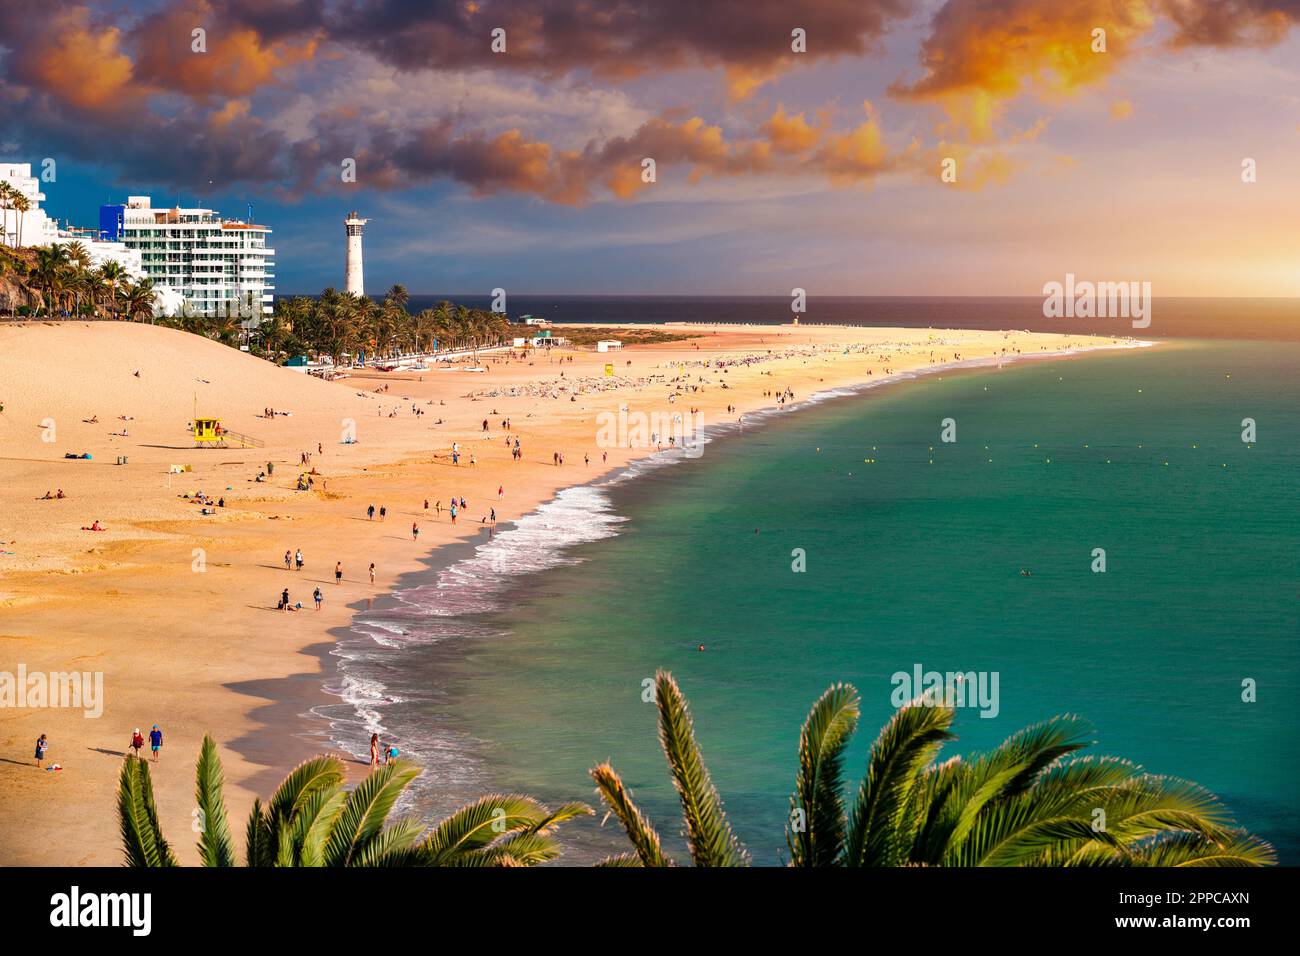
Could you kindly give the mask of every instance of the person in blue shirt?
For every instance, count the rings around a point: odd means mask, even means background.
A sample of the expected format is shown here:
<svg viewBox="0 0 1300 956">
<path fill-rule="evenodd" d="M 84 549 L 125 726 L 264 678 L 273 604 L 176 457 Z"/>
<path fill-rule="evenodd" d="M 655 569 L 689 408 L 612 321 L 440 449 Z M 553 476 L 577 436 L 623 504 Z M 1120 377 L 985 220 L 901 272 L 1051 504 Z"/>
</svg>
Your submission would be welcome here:
<svg viewBox="0 0 1300 956">
<path fill-rule="evenodd" d="M 152 754 L 155 762 L 159 759 L 159 754 L 162 744 L 162 732 L 155 723 L 149 735 Z"/>
</svg>

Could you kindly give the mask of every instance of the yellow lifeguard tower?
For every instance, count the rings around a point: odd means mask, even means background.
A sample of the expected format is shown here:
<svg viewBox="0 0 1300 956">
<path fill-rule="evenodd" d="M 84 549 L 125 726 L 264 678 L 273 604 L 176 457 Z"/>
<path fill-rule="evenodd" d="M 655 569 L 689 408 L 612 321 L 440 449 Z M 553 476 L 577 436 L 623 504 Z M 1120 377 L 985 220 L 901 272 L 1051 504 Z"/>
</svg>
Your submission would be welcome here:
<svg viewBox="0 0 1300 956">
<path fill-rule="evenodd" d="M 193 422 L 193 435 L 197 446 L 208 444 L 224 445 L 225 439 L 225 433 L 218 418 L 202 418 L 196 417 Z"/>
</svg>

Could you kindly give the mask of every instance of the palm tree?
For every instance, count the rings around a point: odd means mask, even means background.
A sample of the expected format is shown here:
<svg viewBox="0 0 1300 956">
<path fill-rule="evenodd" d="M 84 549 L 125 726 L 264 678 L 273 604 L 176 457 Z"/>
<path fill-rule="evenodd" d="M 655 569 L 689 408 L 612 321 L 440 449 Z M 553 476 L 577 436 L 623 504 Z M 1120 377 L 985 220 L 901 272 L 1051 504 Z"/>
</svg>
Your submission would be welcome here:
<svg viewBox="0 0 1300 956">
<path fill-rule="evenodd" d="M 8 211 L 12 206 L 13 197 L 18 195 L 15 189 L 6 181 L 0 181 L 0 242 L 6 245 L 10 245 L 9 238 L 10 234 L 8 230 Z M 16 246 L 16 240 L 12 245 Z"/>
<path fill-rule="evenodd" d="M 399 308 L 404 310 L 409 301 L 410 296 L 406 288 L 400 284 L 394 284 L 388 291 L 385 296 L 385 304 L 391 304 Z"/>
<path fill-rule="evenodd" d="M 58 307 L 64 295 L 70 275 L 68 253 L 66 247 L 54 245 L 36 248 L 36 262 L 30 274 L 31 283 L 40 295 L 43 310 L 50 313 Z"/>
<path fill-rule="evenodd" d="M 428 831 L 418 822 L 407 818 L 390 824 L 387 818 L 398 799 L 420 771 L 402 761 L 393 761 L 371 772 L 352 790 L 344 790 L 345 769 L 340 759 L 319 756 L 303 763 L 287 776 L 266 804 L 256 799 L 245 830 L 245 866 L 531 866 L 557 858 L 560 850 L 554 833 L 561 823 L 592 812 L 584 803 L 567 803 L 552 811 L 530 797 L 518 794 L 489 794 L 460 809 Z M 160 829 L 146 761 L 127 756 L 119 781 L 118 812 L 126 863 L 130 866 L 174 866 L 178 864 Z M 196 770 L 196 803 L 201 823 L 198 850 L 204 866 L 235 866 L 236 856 L 224 802 L 222 769 L 215 742 L 205 735 Z"/>
<path fill-rule="evenodd" d="M 19 245 L 22 234 L 22 226 L 24 215 L 30 208 L 30 202 L 26 196 L 15 190 L 11 190 L 10 204 L 17 214 L 17 223 L 14 244 L 15 248 Z"/>
<path fill-rule="evenodd" d="M 1123 759 L 1070 756 L 1087 746 L 1088 727 L 1075 717 L 1057 717 L 1016 733 L 989 754 L 933 762 L 950 733 L 955 709 L 919 699 L 898 710 L 876 739 L 851 806 L 846 808 L 842 779 L 843 755 L 859 719 L 859 697 L 851 685 L 835 684 L 815 702 L 801 731 L 797 775 L 786 834 L 793 866 L 1258 866 L 1276 863 L 1274 848 L 1235 826 L 1227 810 L 1212 794 L 1184 780 L 1147 774 Z M 735 865 L 744 861 L 699 755 L 685 702 L 671 675 L 661 671 L 655 677 L 661 741 L 682 804 L 690 855 L 697 866 Z M 604 763 L 591 771 L 600 795 L 629 836 L 635 852 L 604 860 L 604 865 L 671 866 L 650 823 L 635 806 L 615 771 Z"/>
<path fill-rule="evenodd" d="M 145 276 L 119 290 L 119 299 L 124 311 L 129 319 L 133 321 L 146 315 L 152 319 L 156 294 L 152 278 Z"/>
<path fill-rule="evenodd" d="M 107 260 L 99 267 L 99 276 L 102 283 L 107 288 L 107 300 L 113 311 L 114 318 L 118 316 L 117 307 L 118 293 L 119 287 L 129 280 L 126 270 L 120 262 L 113 260 Z"/>
</svg>

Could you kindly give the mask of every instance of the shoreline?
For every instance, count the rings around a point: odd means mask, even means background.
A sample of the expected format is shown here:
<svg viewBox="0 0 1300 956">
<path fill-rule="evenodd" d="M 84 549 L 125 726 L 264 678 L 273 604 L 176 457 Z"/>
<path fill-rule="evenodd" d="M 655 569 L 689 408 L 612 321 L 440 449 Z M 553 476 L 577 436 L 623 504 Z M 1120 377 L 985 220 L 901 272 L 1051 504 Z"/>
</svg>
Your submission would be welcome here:
<svg viewBox="0 0 1300 956">
<path fill-rule="evenodd" d="M 335 747 L 311 707 L 327 701 L 328 657 L 362 612 L 388 600 L 408 581 L 452 564 L 480 544 L 471 513 L 458 529 L 410 504 L 422 496 L 468 495 L 479 506 L 503 483 L 498 529 L 531 513 L 561 490 L 602 480 L 654 455 L 653 449 L 593 448 L 592 411 L 625 406 L 672 409 L 664 390 L 705 411 L 710 436 L 731 427 L 723 402 L 745 417 L 770 408 L 778 385 L 808 396 L 774 411 L 790 411 L 847 387 L 846 396 L 950 368 L 925 360 L 937 350 L 979 353 L 962 364 L 1076 356 L 1103 349 L 1136 347 L 1130 338 L 972 330 L 715 326 L 686 341 L 628 348 L 614 356 L 575 350 L 491 363 L 485 376 L 360 373 L 340 384 L 313 381 L 192 335 L 147 326 L 71 323 L 1 328 L 0 370 L 12 376 L 0 438 L 16 440 L 14 494 L 66 487 L 71 501 L 39 504 L 0 529 L 9 550 L 0 568 L 0 633 L 29 670 L 61 670 L 93 660 L 106 676 L 105 720 L 83 722 L 64 712 L 0 711 L 0 743 L 13 757 L 0 766 L 0 794 L 16 811 L 0 823 L 0 864 L 115 863 L 117 856 L 112 806 L 117 769 L 132 726 L 159 722 L 167 733 L 167 761 L 154 775 L 160 816 L 168 833 L 187 833 L 198 739 L 210 731 L 223 751 L 232 824 L 238 830 L 254 795 L 264 796 L 300 759 Z M 227 416 L 230 429 L 267 436 L 267 449 L 196 452 L 175 440 L 176 420 L 190 416 L 189 394 Z M 351 416 L 362 431 L 359 445 L 332 445 L 320 458 L 322 487 L 303 496 L 284 484 L 297 448 L 312 447 Z M 94 463 L 67 463 L 15 425 L 48 416 L 61 421 L 58 449 L 91 447 Z M 52 848 L 16 823 L 38 808 L 74 822 L 68 843 Z M 182 487 L 226 487 L 231 507 L 205 519 L 161 482 Z M 21 760 L 30 738 L 48 729 L 64 773 L 40 774 Z M 277 614 L 265 603 L 289 580 L 307 616 Z M 525 441 L 525 460 L 497 458 L 503 417 Z M 455 467 L 441 454 L 456 439 L 483 458 L 477 467 Z M 306 573 L 285 572 L 275 560 L 287 543 L 308 553 Z M 131 415 L 130 441 L 101 436 L 118 408 Z M 397 504 L 385 525 L 358 515 L 367 502 Z M 268 422 L 243 407 L 267 401 L 294 414 Z M 270 458 L 280 463 L 273 480 L 257 485 L 246 475 Z M 89 541 L 75 526 L 101 517 L 111 534 Z M 543 461 L 548 444 L 578 459 L 558 469 Z M 609 383 L 599 372 L 610 359 L 636 368 Z M 416 555 L 400 522 L 414 519 L 425 533 Z M 195 475 L 166 476 L 167 462 L 195 461 Z M 326 611 L 313 612 L 303 587 L 325 592 Z M 884 361 L 908 366 L 887 377 L 863 374 Z M 78 374 L 83 353 L 97 356 L 93 382 Z M 346 565 L 341 589 L 326 572 L 339 555 Z M 464 390 L 489 386 L 521 393 L 487 398 Z M 208 575 L 191 575 L 194 550 L 205 551 Z M 114 448 L 131 453 L 128 469 L 112 469 Z M 193 846 L 175 837 L 182 862 L 193 863 Z M 93 429 L 77 422 L 97 408 L 105 418 Z M 368 587 L 362 569 L 373 559 L 381 571 Z M 476 424 L 486 415 L 493 430 L 482 436 Z M 582 448 L 597 456 L 584 470 Z M 550 401 L 558 388 L 570 401 Z"/>
<path fill-rule="evenodd" d="M 1101 352 L 1151 348 L 1172 343 L 1138 341 L 1128 344 L 1019 356 L 1005 359 L 979 358 L 886 376 L 869 382 L 835 386 L 780 408 L 761 408 L 742 417 L 750 420 L 707 425 L 702 443 L 742 439 L 750 428 L 760 428 L 785 415 L 828 404 L 867 398 L 878 389 L 900 386 L 912 381 L 949 374 L 970 374 L 999 369 L 1004 365 L 1081 358 Z M 357 629 L 366 614 L 400 606 L 400 594 L 411 589 L 436 585 L 444 572 L 476 554 L 487 542 L 469 539 L 441 545 L 429 554 L 422 567 L 404 572 L 385 592 L 363 607 L 355 608 L 351 622 L 330 630 L 331 640 L 303 650 L 320 658 L 320 679 L 344 673 L 340 651 L 346 641 L 363 640 Z M 577 488 L 602 489 L 618 483 L 633 481 L 650 471 L 690 462 L 693 457 L 666 449 L 659 453 L 648 449 L 645 454 L 579 483 L 557 487 L 552 495 L 517 520 L 498 525 L 492 537 L 506 535 L 523 520 L 538 517 L 542 509 L 555 502 L 560 495 Z M 314 694 L 304 688 L 300 696 L 275 699 L 265 710 L 280 706 L 306 724 L 316 724 L 316 731 L 300 737 L 327 740 L 329 750 L 350 762 L 366 763 L 344 747 L 335 734 L 335 720 L 314 711 L 322 707 L 343 704 L 358 710 L 362 704 L 327 690 L 324 682 L 318 679 Z M 512 574 L 512 588 L 520 587 L 527 578 L 548 571 L 554 563 Z M 301 753 L 304 760 L 322 751 L 318 748 Z M 561 554 L 580 543 L 574 542 L 559 546 Z M 405 743 L 400 737 L 388 736 L 389 741 Z M 279 781 L 268 779 L 266 790 Z M 392 689 L 382 685 L 380 692 Z M 384 737 L 382 724 L 377 728 Z"/>
</svg>

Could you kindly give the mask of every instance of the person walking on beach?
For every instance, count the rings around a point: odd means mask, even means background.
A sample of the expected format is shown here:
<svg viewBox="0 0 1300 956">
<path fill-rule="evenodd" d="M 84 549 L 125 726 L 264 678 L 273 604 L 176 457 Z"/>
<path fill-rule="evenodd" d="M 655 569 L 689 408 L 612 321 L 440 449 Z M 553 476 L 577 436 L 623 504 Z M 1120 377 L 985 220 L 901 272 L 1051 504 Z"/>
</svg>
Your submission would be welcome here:
<svg viewBox="0 0 1300 956">
<path fill-rule="evenodd" d="M 413 541 L 418 541 L 419 528 L 417 523 L 413 522 L 412 529 Z"/>
<path fill-rule="evenodd" d="M 375 564 L 372 562 L 369 566 L 369 573 L 370 581 L 373 585 L 375 582 Z"/>
<path fill-rule="evenodd" d="M 343 573 L 341 562 L 336 562 L 336 566 L 335 573 L 336 584 L 340 584 Z"/>
<path fill-rule="evenodd" d="M 375 512 L 375 507 L 372 503 L 367 510 L 368 519 L 373 520 Z"/>
<path fill-rule="evenodd" d="M 377 733 L 372 733 L 370 744 L 370 754 L 371 756 L 370 769 L 373 770 L 377 768 L 379 764 L 379 751 L 380 747 L 379 738 Z"/>
<path fill-rule="evenodd" d="M 157 763 L 162 743 L 163 734 L 156 723 L 153 727 L 149 736 L 153 760 Z"/>
<path fill-rule="evenodd" d="M 304 563 L 304 556 L 299 548 L 295 553 L 295 565 L 297 571 L 301 571 Z"/>
<path fill-rule="evenodd" d="M 38 769 L 43 769 L 42 764 L 46 757 L 48 749 L 48 742 L 46 734 L 41 734 L 36 742 L 35 749 L 35 758 Z"/>
<path fill-rule="evenodd" d="M 290 598 L 287 586 L 282 592 L 280 604 L 280 609 L 288 612 L 290 605 Z"/>
<path fill-rule="evenodd" d="M 315 608 L 318 612 L 322 607 L 323 596 L 319 587 L 314 588 L 313 598 L 315 603 Z"/>
<path fill-rule="evenodd" d="M 386 506 L 381 506 L 379 510 L 379 515 L 381 521 L 385 520 L 386 516 Z"/>
<path fill-rule="evenodd" d="M 133 756 L 139 760 L 141 748 L 144 746 L 144 739 L 138 726 L 134 731 L 131 741 L 130 746 L 134 752 Z"/>
<path fill-rule="evenodd" d="M 286 550 L 284 557 L 284 562 L 286 569 L 291 569 L 292 565 L 292 556 L 290 551 Z"/>
<path fill-rule="evenodd" d="M 449 510 L 451 522 L 454 525 L 456 521 L 458 510 L 454 500 L 451 505 Z"/>
</svg>

